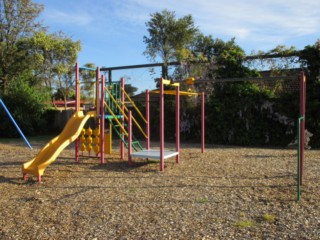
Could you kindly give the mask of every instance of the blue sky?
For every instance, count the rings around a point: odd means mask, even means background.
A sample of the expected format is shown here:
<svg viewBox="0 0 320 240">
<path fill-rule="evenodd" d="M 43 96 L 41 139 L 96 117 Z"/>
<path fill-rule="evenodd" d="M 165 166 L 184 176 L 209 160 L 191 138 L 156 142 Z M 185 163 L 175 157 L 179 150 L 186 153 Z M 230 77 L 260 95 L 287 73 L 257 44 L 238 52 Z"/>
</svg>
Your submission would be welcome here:
<svg viewBox="0 0 320 240">
<path fill-rule="evenodd" d="M 145 23 L 150 19 L 150 14 L 167 9 L 176 13 L 177 17 L 181 17 L 191 13 L 196 25 L 204 35 L 211 35 L 215 38 L 220 38 L 226 41 L 235 36 L 237 42 L 249 55 L 253 49 L 267 51 L 279 45 L 294 46 L 298 49 L 302 49 L 307 45 L 313 45 L 320 37 L 320 16 L 319 12 L 320 6 L 320 0 L 267 0 L 263 1 L 255 0 L 166 0 L 32 0 L 45 5 L 45 9 L 40 18 L 45 26 L 48 26 L 50 32 L 62 31 L 68 36 L 81 41 L 82 45 L 82 50 L 79 56 L 80 65 L 90 62 L 94 63 L 98 66 L 104 66 L 108 67 L 149 63 L 143 52 L 145 48 L 143 41 L 143 36 L 147 35 Z M 128 82 L 138 87 L 139 91 L 153 88 L 154 84 L 148 69 L 120 71 L 113 72 L 114 80 L 122 76 L 129 77 Z"/>
</svg>

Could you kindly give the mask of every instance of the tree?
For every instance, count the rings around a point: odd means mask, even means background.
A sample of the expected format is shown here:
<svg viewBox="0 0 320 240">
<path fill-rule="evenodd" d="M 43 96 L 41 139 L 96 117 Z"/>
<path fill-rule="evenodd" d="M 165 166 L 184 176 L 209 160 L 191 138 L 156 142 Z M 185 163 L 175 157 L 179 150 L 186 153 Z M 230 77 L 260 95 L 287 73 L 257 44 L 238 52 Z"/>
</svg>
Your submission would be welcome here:
<svg viewBox="0 0 320 240">
<path fill-rule="evenodd" d="M 284 129 L 281 124 L 274 122 L 270 123 L 268 112 L 260 110 L 266 101 L 270 101 L 273 97 L 272 92 L 261 89 L 253 83 L 247 82 L 220 82 L 218 83 L 212 83 L 206 87 L 207 99 L 207 119 L 211 119 L 207 123 L 208 128 L 207 135 L 207 140 L 215 143 L 249 145 L 262 144 L 269 144 L 271 140 L 274 140 L 274 136 Z M 251 69 L 244 65 L 246 57 L 245 53 L 241 47 L 237 45 L 234 38 L 226 42 L 220 39 L 214 39 L 210 36 L 199 35 L 192 49 L 195 52 L 201 53 L 209 61 L 205 64 L 206 68 L 202 77 L 208 80 L 213 80 L 217 78 L 230 78 L 253 77 L 260 75 L 255 69 Z"/>
<path fill-rule="evenodd" d="M 283 45 L 279 45 L 274 48 L 266 52 L 262 51 L 257 51 L 259 52 L 252 51 L 251 55 L 246 60 L 246 65 L 252 68 L 263 71 L 267 69 L 270 71 L 272 76 L 287 75 L 292 69 L 300 67 L 301 63 L 299 60 L 299 53 L 294 46 L 289 47 L 289 48 Z"/>
<path fill-rule="evenodd" d="M 128 94 L 129 96 L 133 96 L 138 89 L 138 88 L 133 86 L 130 84 L 125 84 L 124 89 L 125 87 L 125 90 Z"/>
<path fill-rule="evenodd" d="M 14 81 L 11 81 L 7 88 L 7 94 L 0 96 L 6 104 L 14 118 L 19 124 L 21 128 L 26 135 L 33 135 L 40 132 L 45 132 L 47 128 L 47 125 L 44 118 L 44 111 L 50 92 L 47 91 L 40 86 L 31 86 L 29 83 L 30 75 L 28 74 L 23 75 L 21 74 L 19 78 Z M 0 128 L 0 137 L 12 137 L 19 136 L 17 132 L 12 124 L 10 120 L 7 116 L 3 116 L 4 112 L 0 111 L 0 117 L 1 121 Z"/>
<path fill-rule="evenodd" d="M 320 78 L 320 40 L 319 38 L 313 46 L 308 45 L 299 53 L 300 60 L 307 69 L 308 69 L 309 73 L 308 72 L 309 76 L 308 82 L 312 84 L 319 84 Z"/>
<path fill-rule="evenodd" d="M 206 36 L 201 33 L 198 33 L 195 38 L 194 42 L 189 47 L 189 57 L 185 59 L 185 63 L 177 73 L 181 72 L 185 75 L 195 77 L 199 79 L 213 80 L 217 78 L 247 77 L 252 76 L 257 76 L 258 74 L 257 70 L 252 70 L 244 64 L 246 57 L 244 50 L 238 45 L 236 43 L 234 38 L 226 42 L 218 38 L 214 39 L 211 35 Z M 209 83 L 207 91 L 211 88 Z"/>
<path fill-rule="evenodd" d="M 257 71 L 251 71 L 248 67 L 244 66 L 244 61 L 246 56 L 244 50 L 238 45 L 236 43 L 234 38 L 226 42 L 220 39 L 214 39 L 210 36 L 206 37 L 200 36 L 197 40 L 196 50 L 203 53 L 205 57 L 209 60 L 215 60 L 211 63 L 215 65 L 210 74 L 219 78 L 240 77 L 257 76 Z"/>
<path fill-rule="evenodd" d="M 66 106 L 66 101 L 73 89 L 74 83 L 73 75 L 74 71 L 74 65 L 77 59 L 77 55 L 81 48 L 80 41 L 74 41 L 60 32 L 56 33 L 48 34 L 42 31 L 34 34 L 34 36 L 26 40 L 25 46 L 28 50 L 28 54 L 34 63 L 33 67 L 35 75 L 43 81 L 43 82 L 52 92 L 57 91 L 62 95 Z"/>
<path fill-rule="evenodd" d="M 80 69 L 80 74 L 82 79 L 83 85 L 81 86 L 81 90 L 83 90 L 83 92 L 82 96 L 86 98 L 88 98 L 93 101 L 95 97 L 93 95 L 95 91 L 95 87 L 94 89 L 96 78 L 96 71 L 85 69 Z M 96 65 L 93 63 L 87 63 L 83 65 L 87 68 L 96 69 Z"/>
<path fill-rule="evenodd" d="M 312 147 L 319 147 L 320 145 L 318 140 L 320 136 L 320 122 L 319 118 L 320 114 L 320 102 L 319 98 L 320 80 L 320 39 L 318 39 L 315 44 L 311 45 L 307 45 L 304 49 L 300 51 L 300 60 L 305 68 L 305 72 L 307 76 L 307 82 L 306 105 L 306 128 L 314 135 L 311 139 L 311 143 L 310 143 Z"/>
<path fill-rule="evenodd" d="M 186 54 L 184 49 L 188 49 L 188 45 L 192 42 L 198 30 L 194 25 L 193 17 L 189 15 L 176 19 L 175 12 L 171 12 L 167 10 L 163 10 L 161 13 L 157 12 L 150 15 L 151 19 L 146 23 L 147 29 L 149 36 L 144 36 L 143 40 L 146 45 L 146 51 L 143 53 L 153 61 L 154 61 L 159 57 L 163 61 L 164 65 L 163 73 L 163 77 L 168 78 L 168 64 L 170 61 L 174 61 L 178 60 L 181 54 L 180 53 Z"/>
<path fill-rule="evenodd" d="M 18 46 L 18 44 L 22 39 L 30 36 L 41 28 L 41 24 L 36 21 L 37 18 L 43 9 L 43 6 L 39 4 L 33 3 L 29 0 L 1 0 L 0 3 L 0 70 L 0 91 L 6 93 L 10 82 L 25 70 L 29 70 L 28 64 L 20 64 L 26 59 L 23 59 L 25 49 L 21 50 Z"/>
<path fill-rule="evenodd" d="M 58 39 L 55 42 L 55 46 L 54 50 L 55 56 L 54 66 L 53 68 L 56 75 L 56 81 L 57 87 L 62 93 L 64 99 L 65 107 L 67 106 L 66 103 L 70 93 L 74 91 L 74 66 L 76 62 L 77 55 L 81 48 L 80 41 L 74 42 L 71 39 L 60 34 Z"/>
</svg>

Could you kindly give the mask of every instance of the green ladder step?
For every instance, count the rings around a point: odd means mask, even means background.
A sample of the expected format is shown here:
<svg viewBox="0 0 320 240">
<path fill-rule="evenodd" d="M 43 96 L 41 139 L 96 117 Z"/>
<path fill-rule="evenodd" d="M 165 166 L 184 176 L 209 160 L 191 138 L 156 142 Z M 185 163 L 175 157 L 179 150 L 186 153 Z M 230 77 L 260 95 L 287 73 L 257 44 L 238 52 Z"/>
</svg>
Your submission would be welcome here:
<svg viewBox="0 0 320 240">
<path fill-rule="evenodd" d="M 124 125 L 112 125 L 115 127 L 125 126 L 126 128 L 127 124 L 122 124 Z"/>
<path fill-rule="evenodd" d="M 122 135 L 119 130 L 120 125 L 115 125 L 112 120 L 113 119 L 109 119 L 109 122 L 112 126 L 116 133 L 120 139 L 125 145 L 126 148 L 128 148 L 128 141 L 126 141 L 126 140 Z M 135 151 L 142 150 L 143 150 L 143 148 L 138 140 L 133 136 L 132 146 Z M 126 125 L 128 124 L 124 124 L 124 127 L 128 126 Z"/>
</svg>

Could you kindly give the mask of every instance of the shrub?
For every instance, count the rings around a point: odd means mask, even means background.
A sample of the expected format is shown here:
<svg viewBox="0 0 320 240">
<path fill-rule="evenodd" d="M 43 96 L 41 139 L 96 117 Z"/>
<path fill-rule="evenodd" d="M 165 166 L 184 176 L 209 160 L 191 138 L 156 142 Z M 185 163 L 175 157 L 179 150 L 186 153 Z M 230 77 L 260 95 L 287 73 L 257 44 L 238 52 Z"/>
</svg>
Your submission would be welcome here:
<svg viewBox="0 0 320 240">
<path fill-rule="evenodd" d="M 22 77 L 12 82 L 7 93 L 1 97 L 6 105 L 10 112 L 13 117 L 25 135 L 34 135 L 42 131 L 45 125 L 45 121 L 43 118 L 45 103 L 48 99 L 48 92 L 42 89 L 33 87 L 29 85 L 27 79 L 22 76 Z M 15 137 L 19 135 L 11 121 L 4 111 L 0 111 L 0 116 L 2 124 L 0 126 L 0 137 Z"/>
</svg>

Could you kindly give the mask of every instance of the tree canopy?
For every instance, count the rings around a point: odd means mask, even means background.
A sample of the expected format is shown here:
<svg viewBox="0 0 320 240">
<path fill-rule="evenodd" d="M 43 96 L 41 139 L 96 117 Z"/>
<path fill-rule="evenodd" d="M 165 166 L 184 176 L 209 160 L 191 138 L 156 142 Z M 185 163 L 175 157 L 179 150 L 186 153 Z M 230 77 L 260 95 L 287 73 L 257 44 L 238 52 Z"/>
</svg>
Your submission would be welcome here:
<svg viewBox="0 0 320 240">
<path fill-rule="evenodd" d="M 192 43 L 198 31 L 197 27 L 195 27 L 193 17 L 189 15 L 177 19 L 175 13 L 164 9 L 161 13 L 157 12 L 150 15 L 151 19 L 146 23 L 147 29 L 149 36 L 144 36 L 143 40 L 146 45 L 146 51 L 143 53 L 153 61 L 154 61 L 159 57 L 165 66 L 164 74 L 167 78 L 167 70 L 166 66 L 168 62 L 178 60 L 181 56 L 181 54 L 186 55 L 185 50 L 188 50 L 188 45 Z"/>
<path fill-rule="evenodd" d="M 307 124 L 311 132 L 320 137 L 320 122 L 318 118 L 320 106 L 319 96 L 320 78 L 320 39 L 313 46 L 307 46 L 301 50 L 291 47 L 280 45 L 266 52 L 258 51 L 257 53 L 253 52 L 251 56 L 247 56 L 244 50 L 236 43 L 235 38 L 225 41 L 202 34 L 195 26 L 191 14 L 181 18 L 177 18 L 174 12 L 164 11 L 151 14 L 150 19 L 146 24 L 149 36 L 144 36 L 144 42 L 146 46 L 145 54 L 153 61 L 162 60 L 165 66 L 162 77 L 168 77 L 168 62 L 177 61 L 181 63 L 170 76 L 179 81 L 191 76 L 198 79 L 213 80 L 212 82 L 199 83 L 193 87 L 200 90 L 205 89 L 207 94 L 207 117 L 209 129 L 207 133 L 207 139 L 212 142 L 244 145 L 267 144 L 281 145 L 288 144 L 288 140 L 292 140 L 295 130 L 294 126 L 295 118 L 298 114 L 299 96 L 297 92 L 278 92 L 286 83 L 275 79 L 273 85 L 264 84 L 245 81 L 230 83 L 224 82 L 223 79 L 234 78 L 247 78 L 260 76 L 260 71 L 268 70 L 270 75 L 280 77 L 293 72 L 298 68 L 305 68 L 307 76 L 307 110 L 308 108 Z M 200 115 L 197 109 L 185 99 L 182 108 L 186 107 L 182 112 L 182 121 L 189 124 L 189 129 L 199 129 L 194 119 L 196 115 Z M 188 135 L 192 139 L 200 135 L 196 130 Z M 222 82 L 214 83 L 217 78 Z M 168 107 L 167 111 L 175 111 Z M 174 116 L 173 112 L 169 116 Z M 313 142 L 313 146 L 318 145 Z"/>
<path fill-rule="evenodd" d="M 6 92 L 10 81 L 17 78 L 16 77 L 20 74 L 28 69 L 28 63 L 25 62 L 25 49 L 21 48 L 21 41 L 31 36 L 42 28 L 41 24 L 37 20 L 37 18 L 43 9 L 43 5 L 31 2 L 30 0 L 1 0 L 0 3 L 0 71 L 0 92 Z"/>
<path fill-rule="evenodd" d="M 305 68 L 307 75 L 307 126 L 316 138 L 320 137 L 320 102 L 319 98 L 320 78 L 320 39 L 313 45 L 308 45 L 302 50 L 280 45 L 266 52 L 259 51 L 248 56 L 245 52 L 236 42 L 235 38 L 226 41 L 201 33 L 190 14 L 182 17 L 177 17 L 175 12 L 166 9 L 160 12 L 152 13 L 146 24 L 148 34 L 142 38 L 146 46 L 144 53 L 147 58 L 153 62 L 162 61 L 164 65 L 162 77 L 180 80 L 190 76 L 207 80 L 259 76 L 259 70 L 270 70 L 273 76 L 286 75 L 288 69 Z M 81 47 L 80 41 L 76 41 L 61 32 L 49 33 L 38 20 L 38 16 L 43 10 L 44 6 L 28 0 L 0 0 L 0 96 L 12 110 L 14 117 L 18 119 L 22 119 L 26 127 L 31 131 L 44 121 L 41 117 L 46 102 L 55 97 L 63 98 L 65 101 L 73 95 L 74 83 L 73 68 Z M 297 108 L 298 94 L 292 93 L 277 95 L 272 88 L 268 89 L 252 82 L 228 83 L 222 81 L 222 83 L 202 83 L 193 87 L 197 90 L 206 90 L 208 112 L 207 116 L 208 140 L 214 143 L 249 144 L 263 144 L 267 142 L 283 144 L 294 134 L 294 119 L 298 112 Z M 199 115 L 195 99 L 191 99 L 194 104 L 183 99 L 182 121 L 189 122 L 192 129 L 198 129 L 195 119 Z M 93 72 L 81 71 L 81 78 L 89 83 L 84 89 L 89 99 L 93 94 L 93 85 L 89 82 L 95 77 Z M 180 66 L 175 66 L 174 71 L 168 70 L 168 62 L 181 62 Z M 129 84 L 124 87 L 132 95 L 137 89 Z M 196 130 L 189 134 L 190 139 L 198 138 L 199 134 Z M 166 104 L 166 111 L 175 111 L 173 104 Z M 286 123 L 280 122 L 277 116 L 283 116 L 289 119 Z M 173 127 L 169 118 L 167 130 Z M 9 126 L 4 121 L 1 130 Z M 90 68 L 94 68 L 95 64 L 86 64 Z M 168 117 L 176 115 L 168 113 Z"/>
<path fill-rule="evenodd" d="M 0 0 L 0 96 L 10 108 L 15 118 L 22 116 L 23 121 L 28 124 L 28 129 L 37 129 L 36 124 L 41 125 L 41 115 L 44 111 L 45 104 L 55 92 L 60 92 L 63 96 L 64 100 L 71 95 L 74 85 L 73 68 L 77 58 L 78 52 L 81 50 L 80 41 L 74 41 L 61 32 L 57 33 L 48 33 L 46 28 L 38 21 L 39 14 L 43 11 L 44 6 L 40 4 L 34 3 L 30 0 Z"/>
</svg>

